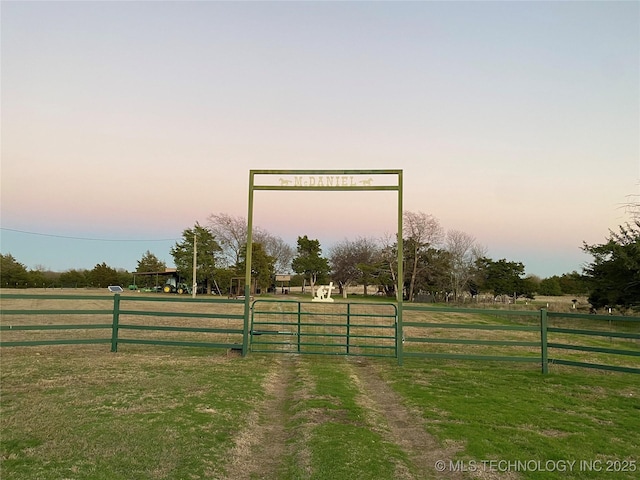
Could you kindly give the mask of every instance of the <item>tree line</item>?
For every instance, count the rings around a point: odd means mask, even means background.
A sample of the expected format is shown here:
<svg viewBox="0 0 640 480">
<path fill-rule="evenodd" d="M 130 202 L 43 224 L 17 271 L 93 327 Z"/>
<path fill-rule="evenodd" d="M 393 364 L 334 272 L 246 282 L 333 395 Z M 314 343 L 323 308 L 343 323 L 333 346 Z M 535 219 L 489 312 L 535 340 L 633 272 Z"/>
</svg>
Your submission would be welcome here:
<svg viewBox="0 0 640 480">
<path fill-rule="evenodd" d="M 607 306 L 629 308 L 640 306 L 640 219 L 636 214 L 632 222 L 619 227 L 619 231 L 611 232 L 604 243 L 593 245 L 584 244 L 582 248 L 594 258 L 582 273 L 572 272 L 543 279 L 533 276 L 525 276 L 525 266 L 520 262 L 489 258 L 485 247 L 479 244 L 473 236 L 458 230 L 445 231 L 434 216 L 421 212 L 405 211 L 403 217 L 403 298 L 409 301 L 462 301 L 482 295 L 517 298 L 537 295 L 588 295 L 590 303 L 597 309 Z M 276 273 L 294 273 L 292 285 L 308 286 L 312 294 L 317 283 L 332 281 L 345 297 L 350 286 L 363 285 L 365 294 L 377 294 L 397 297 L 397 241 L 396 237 L 346 239 L 330 247 L 324 256 L 320 240 L 299 236 L 295 250 L 280 238 L 259 227 L 252 232 L 252 276 L 256 287 L 263 292 L 274 289 Z M 193 284 L 193 262 L 196 258 L 196 282 L 207 292 L 217 291 L 227 292 L 234 279 L 243 278 L 245 273 L 247 226 L 246 218 L 222 214 L 210 214 L 205 225 L 196 224 L 182 232 L 182 237 L 170 250 L 179 275 L 189 284 Z M 1 257 L 0 283 L 4 287 L 35 287 L 46 286 L 105 287 L 112 284 L 127 285 L 132 281 L 132 272 L 98 263 L 92 270 L 74 270 L 58 273 L 27 269 L 7 253 Z M 148 250 L 138 262 L 135 273 L 164 271 L 167 266 Z M 154 282 L 151 277 L 137 277 L 143 282 Z"/>
</svg>

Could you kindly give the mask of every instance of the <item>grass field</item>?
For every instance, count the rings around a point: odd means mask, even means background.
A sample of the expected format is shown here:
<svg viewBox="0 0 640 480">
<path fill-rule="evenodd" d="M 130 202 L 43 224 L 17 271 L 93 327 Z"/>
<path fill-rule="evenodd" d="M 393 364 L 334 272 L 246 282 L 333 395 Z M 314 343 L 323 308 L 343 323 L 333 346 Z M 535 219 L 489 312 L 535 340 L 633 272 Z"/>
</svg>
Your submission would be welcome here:
<svg viewBox="0 0 640 480">
<path fill-rule="evenodd" d="M 549 375 L 542 375 L 537 365 L 407 359 L 400 368 L 394 359 L 284 354 L 251 354 L 244 358 L 225 350 L 123 344 L 117 353 L 110 353 L 108 345 L 7 347 L 1 350 L 0 445 L 1 479 L 352 479 L 504 478 L 509 479 L 585 478 L 638 479 L 640 468 L 640 381 L 637 375 L 554 366 Z M 473 321 L 490 322 L 492 318 L 480 317 Z"/>
</svg>

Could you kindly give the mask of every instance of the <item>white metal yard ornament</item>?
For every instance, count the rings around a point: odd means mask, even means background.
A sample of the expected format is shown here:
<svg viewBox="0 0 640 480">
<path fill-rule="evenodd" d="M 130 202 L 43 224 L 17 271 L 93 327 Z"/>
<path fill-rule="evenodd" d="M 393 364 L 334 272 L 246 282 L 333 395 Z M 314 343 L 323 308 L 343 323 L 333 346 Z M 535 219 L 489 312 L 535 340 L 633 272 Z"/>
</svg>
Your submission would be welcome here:
<svg viewBox="0 0 640 480">
<path fill-rule="evenodd" d="M 311 301 L 318 302 L 334 302 L 334 300 L 331 296 L 331 292 L 333 289 L 333 282 L 330 282 L 328 286 L 318 286 L 315 295 Z"/>
</svg>

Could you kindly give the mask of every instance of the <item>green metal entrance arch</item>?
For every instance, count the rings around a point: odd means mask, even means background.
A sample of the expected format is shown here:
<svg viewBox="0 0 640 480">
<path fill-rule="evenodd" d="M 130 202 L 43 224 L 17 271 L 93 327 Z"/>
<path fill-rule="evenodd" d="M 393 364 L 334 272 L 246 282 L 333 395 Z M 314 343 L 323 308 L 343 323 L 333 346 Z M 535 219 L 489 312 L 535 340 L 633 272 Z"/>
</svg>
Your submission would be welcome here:
<svg viewBox="0 0 640 480">
<path fill-rule="evenodd" d="M 252 237 L 254 194 L 255 190 L 284 191 L 397 191 L 397 283 L 396 287 L 397 319 L 396 345 L 398 364 L 402 365 L 402 335 L 403 269 L 403 234 L 402 230 L 403 210 L 403 170 L 250 170 L 249 187 L 245 284 L 244 292 L 245 296 L 244 321 L 243 356 L 247 354 L 249 337 L 251 301 L 250 296 L 250 288 L 252 265 Z M 376 178 L 396 180 L 390 184 L 376 185 Z M 271 182 L 256 182 L 256 177 L 271 179 Z M 278 176 L 277 181 L 273 181 L 274 176 Z"/>
</svg>

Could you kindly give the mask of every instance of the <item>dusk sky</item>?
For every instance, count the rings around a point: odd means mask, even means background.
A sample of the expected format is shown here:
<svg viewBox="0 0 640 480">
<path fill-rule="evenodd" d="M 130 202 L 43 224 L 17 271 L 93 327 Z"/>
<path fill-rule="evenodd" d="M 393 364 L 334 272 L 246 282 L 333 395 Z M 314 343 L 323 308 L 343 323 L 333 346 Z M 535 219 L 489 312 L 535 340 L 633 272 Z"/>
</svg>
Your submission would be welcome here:
<svg viewBox="0 0 640 480">
<path fill-rule="evenodd" d="M 630 220 L 623 203 L 640 192 L 640 2 L 120 2 L 1 2 L 1 254 L 11 254 L 27 267 L 59 271 L 94 267 L 98 262 L 133 271 L 147 249 L 172 266 L 170 250 L 185 229 L 215 213 L 246 217 L 250 169 L 403 169 L 405 210 L 434 214 L 445 230 L 460 230 L 474 236 L 492 258 L 523 262 L 527 273 L 545 277 L 580 270 L 589 259 L 581 245 L 605 242 L 609 230 Z M 396 235 L 396 195 L 390 192 L 256 192 L 254 224 L 294 245 L 298 235 L 319 239 L 325 254 L 337 240 Z"/>
</svg>

